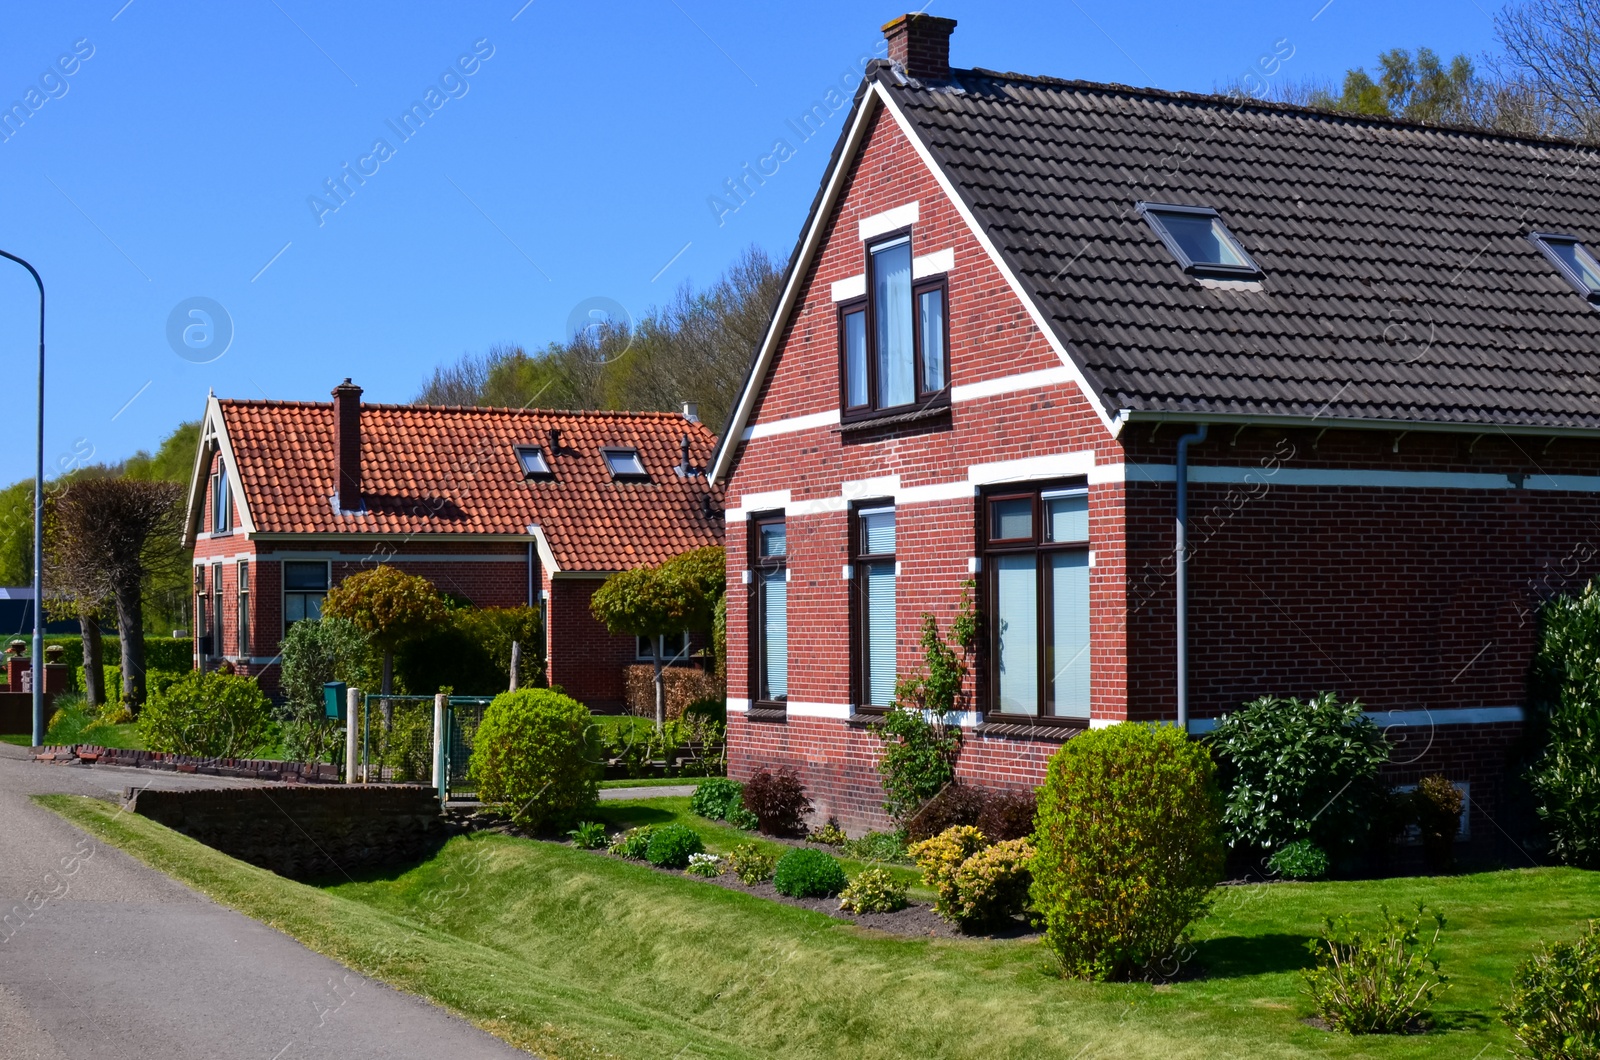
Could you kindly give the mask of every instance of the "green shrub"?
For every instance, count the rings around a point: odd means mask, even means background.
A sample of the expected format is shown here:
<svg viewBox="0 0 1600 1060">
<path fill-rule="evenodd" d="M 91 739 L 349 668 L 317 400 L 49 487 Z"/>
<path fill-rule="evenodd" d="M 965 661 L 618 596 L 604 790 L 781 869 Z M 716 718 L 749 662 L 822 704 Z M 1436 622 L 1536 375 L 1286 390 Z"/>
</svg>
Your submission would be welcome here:
<svg viewBox="0 0 1600 1060">
<path fill-rule="evenodd" d="M 929 718 L 924 711 L 897 705 L 871 728 L 882 744 L 877 766 L 885 796 L 884 809 L 897 821 L 906 821 L 926 802 L 947 788 L 954 781 L 956 760 L 960 749 L 960 729 Z"/>
<path fill-rule="evenodd" d="M 766 834 L 787 836 L 803 834 L 803 818 L 811 810 L 811 803 L 797 774 L 790 767 L 782 767 L 776 773 L 763 769 L 756 773 L 745 786 L 743 793 L 744 808 L 756 816 L 760 830 Z"/>
<path fill-rule="evenodd" d="M 607 834 L 603 823 L 591 821 L 583 821 L 567 833 L 575 846 L 581 849 L 598 849 L 607 845 Z"/>
<path fill-rule="evenodd" d="M 597 768 L 589 734 L 590 716 L 583 704 L 549 689 L 529 689 L 499 694 L 486 709 L 475 736 L 470 769 L 481 800 L 506 806 L 518 822 L 535 828 L 552 821 L 572 817 L 594 806 L 597 800 Z"/>
<path fill-rule="evenodd" d="M 772 878 L 776 867 L 776 859 L 771 855 L 763 852 L 753 843 L 737 844 L 725 858 L 729 869 L 742 882 L 748 885 L 760 883 Z"/>
<path fill-rule="evenodd" d="M 720 725 L 726 725 L 726 700 L 722 698 L 705 697 L 693 701 L 686 706 L 683 713 L 684 719 L 700 717 Z"/>
<path fill-rule="evenodd" d="M 1080 734 L 1064 744 L 1051 759 L 1045 784 L 1040 788 L 1031 895 L 1034 908 L 1045 920 L 1048 942 L 1067 974 L 1100 980 L 1152 971 L 1177 948 L 1191 923 L 1206 911 L 1223 866 L 1218 802 L 1210 753 L 1173 727 L 1123 723 Z"/>
<path fill-rule="evenodd" d="M 694 830 L 683 824 L 668 824 L 656 830 L 651 836 L 644 857 L 650 864 L 663 868 L 681 869 L 687 867 L 691 855 L 703 852 L 704 848 L 702 840 Z"/>
<path fill-rule="evenodd" d="M 872 867 L 864 870 L 851 879 L 841 894 L 840 907 L 842 911 L 859 914 L 895 912 L 907 906 L 907 887 L 887 870 L 879 867 Z"/>
<path fill-rule="evenodd" d="M 691 854 L 684 872 L 689 875 L 704 878 L 714 878 L 722 875 L 724 868 L 723 859 L 715 855 L 703 852 Z"/>
<path fill-rule="evenodd" d="M 1539 816 L 1548 834 L 1551 852 L 1564 863 L 1588 869 L 1600 868 L 1600 584 L 1591 581 L 1578 595 L 1557 597 L 1542 607 L 1540 639 L 1535 661 L 1535 679 L 1544 715 L 1547 744 L 1529 775 Z"/>
<path fill-rule="evenodd" d="M 214 671 L 207 672 L 191 671 L 150 699 L 138 717 L 138 732 L 148 748 L 156 751 L 226 759 L 246 757 L 257 751 L 270 736 L 270 704 L 253 679 Z"/>
<path fill-rule="evenodd" d="M 835 820 L 830 817 L 822 828 L 814 830 L 809 837 L 812 841 L 835 847 L 841 847 L 849 838 Z"/>
<path fill-rule="evenodd" d="M 774 885 L 779 893 L 796 898 L 829 897 L 839 894 L 848 883 L 843 868 L 836 858 L 822 851 L 806 848 L 798 848 L 790 851 L 778 860 L 774 875 Z"/>
<path fill-rule="evenodd" d="M 1429 868 L 1439 871 L 1447 870 L 1453 865 L 1455 842 L 1459 831 L 1464 802 L 1462 794 L 1447 777 L 1436 774 L 1422 777 L 1412 796 L 1413 811 Z"/>
<path fill-rule="evenodd" d="M 730 810 L 725 818 L 726 822 L 732 826 L 749 831 L 758 830 L 760 823 L 759 818 L 752 812 L 741 805 Z"/>
<path fill-rule="evenodd" d="M 870 832 L 858 838 L 846 840 L 841 849 L 846 856 L 865 862 L 888 862 L 905 863 L 910 861 L 904 835 L 898 832 Z"/>
<path fill-rule="evenodd" d="M 957 922 L 960 899 L 956 883 L 956 873 L 965 861 L 988 845 L 987 839 L 976 827 L 969 825 L 956 825 L 931 838 L 912 844 L 909 848 L 909 853 L 923 873 L 923 882 L 936 892 L 934 909 L 937 915 L 952 922 Z"/>
<path fill-rule="evenodd" d="M 1267 867 L 1278 876 L 1290 880 L 1316 880 L 1326 876 L 1329 866 L 1327 853 L 1309 839 L 1302 839 L 1286 845 L 1272 854 L 1267 863 Z"/>
<path fill-rule="evenodd" d="M 1540 952 L 1518 965 L 1512 979 L 1513 995 L 1501 1015 L 1529 1056 L 1541 1060 L 1595 1060 L 1600 1057 L 1600 921 L 1590 921 L 1585 933 L 1574 941 L 1545 945 Z"/>
<path fill-rule="evenodd" d="M 378 777 L 401 783 L 431 782 L 433 766 L 433 743 L 432 738 L 433 704 L 427 701 L 405 700 L 391 700 L 390 724 L 385 728 L 378 712 L 381 708 L 381 700 L 374 698 L 370 705 L 374 712 L 367 738 L 371 743 L 371 761 Z"/>
<path fill-rule="evenodd" d="M 458 604 L 449 607 L 444 621 L 433 627 L 426 635 L 403 644 L 395 654 L 395 673 L 400 686 L 415 694 L 431 695 L 447 685 L 460 695 L 494 695 L 509 689 L 511 644 L 520 641 L 518 690 L 540 687 L 544 680 L 541 649 L 543 638 L 539 609 L 530 607 L 482 608 Z"/>
<path fill-rule="evenodd" d="M 1380 931 L 1371 936 L 1352 928 L 1348 916 L 1325 919 L 1321 940 L 1311 946 L 1320 963 L 1302 974 L 1317 1014 L 1332 1027 L 1354 1033 L 1398 1033 L 1419 1027 L 1427 1017 L 1434 994 L 1448 982 L 1432 955 L 1446 920 L 1435 911 L 1432 915 L 1435 925 L 1432 937 L 1424 939 L 1420 932 L 1426 909 L 1420 902 L 1413 918 L 1391 915 L 1387 906 L 1382 906 Z"/>
<path fill-rule="evenodd" d="M 143 638 L 144 650 L 144 660 L 147 671 L 185 672 L 193 668 L 194 645 L 192 637 L 153 636 L 148 634 Z M 103 639 L 103 654 L 108 651 L 121 653 L 120 639 Z M 78 662 L 81 662 L 81 648 Z"/>
<path fill-rule="evenodd" d="M 1390 755 L 1386 736 L 1364 715 L 1359 702 L 1341 703 L 1329 692 L 1307 700 L 1263 696 L 1221 719 L 1207 741 L 1217 757 L 1225 800 L 1224 826 L 1230 845 L 1275 850 L 1306 837 L 1336 856 L 1347 855 L 1367 833 L 1374 804 L 1383 796 L 1377 773 Z"/>
<path fill-rule="evenodd" d="M 743 787 L 739 782 L 725 777 L 703 780 L 696 788 L 690 800 L 690 811 L 699 816 L 714 820 L 726 820 L 729 811 L 742 805 Z"/>
<path fill-rule="evenodd" d="M 647 825 L 630 829 L 613 838 L 607 848 L 610 853 L 633 860 L 644 860 L 652 838 L 659 826 Z"/>
<path fill-rule="evenodd" d="M 352 624 L 341 619 L 328 618 L 314 622 L 295 622 L 281 644 L 280 687 L 285 700 L 277 711 L 283 752 L 288 760 L 304 762 L 332 762 L 339 758 L 343 744 L 343 726 L 335 719 L 326 718 L 323 689 L 325 682 L 344 681 L 354 687 L 374 687 L 370 667 L 374 654 L 367 637 Z"/>
<path fill-rule="evenodd" d="M 1028 839 L 1012 839 L 989 846 L 966 859 L 956 870 L 954 880 L 955 899 L 954 920 L 963 930 L 974 931 L 1003 924 L 1024 911 L 1028 900 L 1031 883 L 1030 865 L 1037 851 Z"/>
</svg>

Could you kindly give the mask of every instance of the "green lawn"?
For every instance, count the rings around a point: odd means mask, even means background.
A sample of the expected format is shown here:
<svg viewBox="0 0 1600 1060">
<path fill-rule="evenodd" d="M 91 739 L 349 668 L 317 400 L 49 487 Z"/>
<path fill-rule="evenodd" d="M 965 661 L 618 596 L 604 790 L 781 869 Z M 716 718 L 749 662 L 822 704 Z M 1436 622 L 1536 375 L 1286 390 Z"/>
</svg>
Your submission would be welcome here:
<svg viewBox="0 0 1600 1060">
<path fill-rule="evenodd" d="M 1225 889 L 1213 916 L 1200 925 L 1192 964 L 1204 974 L 1167 986 L 1077 983 L 1058 979 L 1040 941 L 905 940 L 866 932 L 824 916 L 561 845 L 490 835 L 454 839 L 433 859 L 408 871 L 316 888 L 283 880 L 97 800 L 51 795 L 40 800 L 93 833 L 215 898 L 356 969 L 450 1008 L 495 1034 L 547 1057 L 840 1057 L 1265 1057 L 1504 1058 L 1510 1041 L 1494 1010 L 1514 964 L 1548 936 L 1572 937 L 1600 905 L 1600 874 L 1564 869 L 1520 870 L 1453 877 Z M 1437 1011 L 1441 1028 L 1424 1036 L 1355 1038 L 1309 1028 L 1296 973 L 1324 912 L 1369 913 L 1381 901 L 1402 905 L 1420 898 L 1439 905 L 1451 920 L 1438 954 L 1454 980 Z M 621 805 L 615 823 L 645 816 L 649 805 Z M 701 831 L 721 844 L 718 825 Z"/>
<path fill-rule="evenodd" d="M 138 734 L 136 724 L 126 724 L 96 727 L 86 732 L 78 724 L 58 725 L 47 732 L 45 740 L 46 745 L 92 744 L 105 747 L 121 749 L 144 749 L 145 745 Z M 0 734 L 0 742 L 26 747 L 31 745 L 31 734 Z"/>
<path fill-rule="evenodd" d="M 605 780 L 599 783 L 600 788 L 620 788 L 695 785 L 705 778 L 701 777 L 650 777 L 646 778 Z"/>
</svg>

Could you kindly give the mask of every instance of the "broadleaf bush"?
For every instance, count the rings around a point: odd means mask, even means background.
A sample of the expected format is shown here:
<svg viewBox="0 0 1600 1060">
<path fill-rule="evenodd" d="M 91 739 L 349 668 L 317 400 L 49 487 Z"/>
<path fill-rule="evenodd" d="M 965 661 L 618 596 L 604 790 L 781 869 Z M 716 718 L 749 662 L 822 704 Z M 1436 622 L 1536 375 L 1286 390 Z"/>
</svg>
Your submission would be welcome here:
<svg viewBox="0 0 1600 1060">
<path fill-rule="evenodd" d="M 1273 853 L 1267 863 L 1268 868 L 1277 875 L 1288 880 L 1305 881 L 1321 879 L 1327 875 L 1329 867 L 1328 857 L 1325 851 L 1309 839 L 1301 839 L 1286 845 Z"/>
<path fill-rule="evenodd" d="M 743 843 L 735 845 L 726 858 L 728 869 L 742 882 L 748 885 L 757 884 L 773 878 L 777 859 L 770 854 L 764 852 L 755 843 Z"/>
<path fill-rule="evenodd" d="M 1052 758 L 1039 798 L 1031 895 L 1033 907 L 1046 923 L 1046 939 L 1068 976 L 1102 979 L 1161 974 L 1193 922 L 1207 911 L 1223 867 L 1219 804 L 1210 752 L 1174 728 L 1123 723 L 1083 733 L 1064 743 Z"/>
<path fill-rule="evenodd" d="M 590 736 L 590 718 L 587 709 L 575 700 L 549 689 L 529 689 L 499 694 L 489 705 L 475 734 L 470 770 L 481 800 L 506 807 L 519 824 L 533 828 L 574 818 L 596 805 L 598 770 Z"/>
<path fill-rule="evenodd" d="M 1518 966 L 1512 978 L 1513 995 L 1502 1011 L 1502 1017 L 1528 1056 L 1538 1060 L 1597 1060 L 1600 1056 L 1600 921 L 1590 921 L 1584 934 L 1573 941 L 1548 944 Z"/>
<path fill-rule="evenodd" d="M 1566 864 L 1589 869 L 1600 868 L 1600 584 L 1590 581 L 1578 595 L 1560 596 L 1546 603 L 1540 611 L 1541 629 L 1534 674 L 1541 689 L 1546 745 L 1529 775 L 1538 814 L 1547 832 L 1551 852 Z"/>
<path fill-rule="evenodd" d="M 270 703 L 253 678 L 218 672 L 192 670 L 154 694 L 138 716 L 138 733 L 151 750 L 206 757 L 225 758 L 246 758 L 261 748 L 271 735 Z"/>
<path fill-rule="evenodd" d="M 632 860 L 644 860 L 654 834 L 660 826 L 652 825 L 645 825 L 626 830 L 613 838 L 607 848 L 609 853 Z"/>
<path fill-rule="evenodd" d="M 656 830 L 651 836 L 645 851 L 645 859 L 651 864 L 661 868 L 682 869 L 687 867 L 692 855 L 704 852 L 703 841 L 694 830 L 683 824 L 668 824 Z"/>
<path fill-rule="evenodd" d="M 798 848 L 790 851 L 778 860 L 773 877 L 774 886 L 780 894 L 795 898 L 831 897 L 843 891 L 848 882 L 842 866 L 836 858 L 822 851 L 809 848 Z"/>
<path fill-rule="evenodd" d="M 840 910 L 857 914 L 894 912 L 905 908 L 908 903 L 906 885 L 898 880 L 887 870 L 880 867 L 872 867 L 864 870 L 851 879 L 840 896 Z"/>
<path fill-rule="evenodd" d="M 1431 914 L 1435 926 L 1431 936 L 1423 935 L 1423 922 L 1429 913 L 1420 902 L 1413 917 L 1392 915 L 1386 905 L 1381 908 L 1379 931 L 1369 934 L 1352 927 L 1348 916 L 1325 919 L 1321 939 L 1310 947 L 1320 960 L 1318 966 L 1303 973 L 1306 989 L 1320 1018 L 1331 1026 L 1354 1034 L 1399 1033 L 1422 1028 L 1428 1016 L 1434 996 L 1449 983 L 1433 954 L 1446 920 L 1436 911 Z"/>
<path fill-rule="evenodd" d="M 1431 869 L 1442 871 L 1450 868 L 1454 860 L 1454 849 L 1464 805 L 1463 795 L 1449 779 L 1442 775 L 1435 774 L 1422 777 L 1412 796 L 1413 815 L 1418 827 L 1427 863 Z"/>
<path fill-rule="evenodd" d="M 791 767 L 783 767 L 775 772 L 764 769 L 756 773 L 745 785 L 743 795 L 744 808 L 756 816 L 760 830 L 768 835 L 795 836 L 804 834 L 804 819 L 812 805 L 796 772 Z"/>
<path fill-rule="evenodd" d="M 729 812 L 742 805 L 743 787 L 738 781 L 723 777 L 716 777 L 705 780 L 698 784 L 691 798 L 689 806 L 691 812 L 705 818 L 715 820 L 726 820 Z"/>
</svg>

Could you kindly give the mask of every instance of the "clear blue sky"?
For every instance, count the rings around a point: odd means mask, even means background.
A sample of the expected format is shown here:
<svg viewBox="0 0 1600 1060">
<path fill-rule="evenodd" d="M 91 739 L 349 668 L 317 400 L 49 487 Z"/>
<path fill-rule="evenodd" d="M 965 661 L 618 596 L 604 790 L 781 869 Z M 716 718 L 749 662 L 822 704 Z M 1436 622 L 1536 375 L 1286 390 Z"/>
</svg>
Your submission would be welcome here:
<svg viewBox="0 0 1600 1060">
<path fill-rule="evenodd" d="M 97 0 L 12 7 L 0 45 L 0 101 L 31 99 L 36 109 L 0 146 L 0 246 L 31 260 L 45 276 L 50 302 L 46 462 L 52 467 L 76 453 L 112 461 L 153 445 L 180 420 L 199 416 L 206 395 L 326 400 L 331 386 L 350 375 L 374 401 L 409 401 L 434 365 L 503 341 L 538 346 L 563 334 L 573 309 L 589 297 L 607 297 L 636 313 L 667 299 L 681 282 L 708 283 L 749 243 L 786 255 L 804 218 L 844 113 L 806 144 L 784 125 L 881 45 L 879 26 L 903 7 L 835 2 L 773 5 L 719 0 L 652 0 L 616 5 L 507 0 L 468 4 L 331 4 L 294 0 Z M 1293 47 L 1282 76 L 1335 78 L 1393 45 L 1479 55 L 1493 48 L 1492 0 L 1281 0 L 1222 4 L 1078 0 L 1000 4 L 935 0 L 930 12 L 956 18 L 953 64 L 1203 91 L 1254 68 L 1258 57 Z M 35 316 L 33 286 L 21 269 L 0 261 L 0 482 L 32 474 Z M 192 296 L 214 300 L 234 322 L 231 347 L 205 364 L 217 343 L 186 360 L 167 341 L 171 311 Z M 784 137 L 797 152 L 742 208 L 719 219 L 706 200 Z M 335 212 L 308 204 L 347 164 L 371 173 Z M 405 141 L 388 124 L 439 85 L 439 109 Z M 442 77 L 481 40 L 474 74 Z"/>
</svg>

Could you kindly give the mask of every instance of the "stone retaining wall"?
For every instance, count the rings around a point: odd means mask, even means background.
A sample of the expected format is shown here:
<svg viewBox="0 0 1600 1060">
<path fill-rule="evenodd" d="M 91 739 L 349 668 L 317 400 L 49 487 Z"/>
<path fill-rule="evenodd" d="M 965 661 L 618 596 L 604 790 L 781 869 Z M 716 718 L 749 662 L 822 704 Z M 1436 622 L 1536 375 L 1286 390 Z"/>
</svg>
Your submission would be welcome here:
<svg viewBox="0 0 1600 1060">
<path fill-rule="evenodd" d="M 93 745 L 35 747 L 33 755 L 35 760 L 60 764 L 99 764 L 197 774 L 307 783 L 341 783 L 342 767 L 324 763 L 299 763 L 282 761 L 202 757 L 140 750 L 106 748 Z"/>
<path fill-rule="evenodd" d="M 253 787 L 181 791 L 125 789 L 124 807 L 239 859 L 296 880 L 343 878 L 360 872 L 415 863 L 436 851 L 451 831 L 432 791 L 415 786 L 387 785 L 379 786 Z"/>
</svg>

